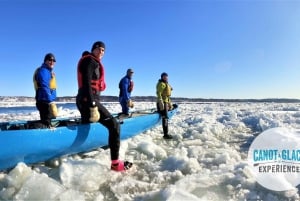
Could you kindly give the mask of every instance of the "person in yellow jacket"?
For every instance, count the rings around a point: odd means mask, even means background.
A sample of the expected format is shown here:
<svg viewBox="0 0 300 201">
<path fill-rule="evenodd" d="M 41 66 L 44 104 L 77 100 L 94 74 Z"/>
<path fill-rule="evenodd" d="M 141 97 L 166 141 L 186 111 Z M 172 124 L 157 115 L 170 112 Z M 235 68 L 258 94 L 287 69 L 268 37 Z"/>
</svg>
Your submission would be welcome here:
<svg viewBox="0 0 300 201">
<path fill-rule="evenodd" d="M 161 79 L 159 79 L 157 85 L 156 85 L 157 105 L 158 112 L 160 113 L 162 117 L 162 121 L 163 133 L 164 134 L 163 138 L 166 139 L 172 139 L 172 136 L 168 134 L 168 111 L 171 110 L 172 110 L 172 105 L 170 97 L 171 95 L 172 88 L 168 82 L 168 74 L 164 72 L 161 75 Z"/>
</svg>

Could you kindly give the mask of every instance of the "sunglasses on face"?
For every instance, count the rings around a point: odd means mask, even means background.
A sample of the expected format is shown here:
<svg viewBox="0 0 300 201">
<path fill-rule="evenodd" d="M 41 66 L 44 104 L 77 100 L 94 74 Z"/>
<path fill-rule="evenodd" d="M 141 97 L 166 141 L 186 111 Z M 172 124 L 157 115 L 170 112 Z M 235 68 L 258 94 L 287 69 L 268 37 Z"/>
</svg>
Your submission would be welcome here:
<svg viewBox="0 0 300 201">
<path fill-rule="evenodd" d="M 56 60 L 54 59 L 48 59 L 48 61 L 56 62 Z"/>
</svg>

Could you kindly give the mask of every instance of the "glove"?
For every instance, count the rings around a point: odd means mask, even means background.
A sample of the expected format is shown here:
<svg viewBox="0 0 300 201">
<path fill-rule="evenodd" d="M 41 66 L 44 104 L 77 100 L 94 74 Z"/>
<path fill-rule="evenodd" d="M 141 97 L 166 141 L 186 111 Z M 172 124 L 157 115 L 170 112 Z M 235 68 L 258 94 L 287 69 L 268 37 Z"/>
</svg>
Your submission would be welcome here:
<svg viewBox="0 0 300 201">
<path fill-rule="evenodd" d="M 56 118 L 58 116 L 58 112 L 56 104 L 54 102 L 50 102 L 49 105 L 49 112 L 52 117 L 52 118 Z"/>
<path fill-rule="evenodd" d="M 173 106 L 171 102 L 169 102 L 167 103 L 168 109 L 169 111 L 173 109 Z"/>
<path fill-rule="evenodd" d="M 100 112 L 99 114 L 98 107 L 96 106 L 94 107 L 90 107 L 90 116 L 89 121 L 94 123 L 99 121 L 100 117 Z"/>
<path fill-rule="evenodd" d="M 127 105 L 128 107 L 133 108 L 134 106 L 133 102 L 130 98 L 127 103 Z"/>
<path fill-rule="evenodd" d="M 164 102 L 161 100 L 159 100 L 158 103 L 158 107 L 159 111 L 163 111 L 164 109 Z"/>
</svg>

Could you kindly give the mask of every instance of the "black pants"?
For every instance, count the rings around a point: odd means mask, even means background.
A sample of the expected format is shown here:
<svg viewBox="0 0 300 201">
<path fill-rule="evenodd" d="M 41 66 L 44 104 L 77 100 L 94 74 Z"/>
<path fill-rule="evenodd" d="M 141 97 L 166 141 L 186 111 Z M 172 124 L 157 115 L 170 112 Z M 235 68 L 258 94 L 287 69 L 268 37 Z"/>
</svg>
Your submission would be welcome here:
<svg viewBox="0 0 300 201">
<path fill-rule="evenodd" d="M 120 140 L 120 125 L 118 122 L 104 106 L 100 103 L 99 98 L 101 97 L 97 97 L 96 100 L 96 105 L 98 108 L 100 114 L 100 118 L 99 123 L 100 123 L 108 129 L 109 133 L 109 137 L 108 141 L 110 149 L 111 156 L 111 160 L 116 160 L 119 158 Z M 90 117 L 90 105 L 88 102 L 84 101 L 78 96 L 76 98 L 76 104 L 81 114 L 81 117 L 82 123 L 90 123 L 89 119 Z"/>
<path fill-rule="evenodd" d="M 162 126 L 164 135 L 168 135 L 168 118 L 162 117 Z"/>
<path fill-rule="evenodd" d="M 40 118 L 41 123 L 47 126 L 48 128 L 51 124 L 51 119 L 53 118 L 51 114 L 50 113 L 49 108 L 49 104 L 45 102 L 37 101 L 36 104 L 37 109 L 39 110 Z"/>
<path fill-rule="evenodd" d="M 157 109 L 162 118 L 162 122 L 163 134 L 166 135 L 168 134 L 168 108 L 167 103 L 164 103 L 164 110 L 161 111 L 157 102 Z"/>
</svg>

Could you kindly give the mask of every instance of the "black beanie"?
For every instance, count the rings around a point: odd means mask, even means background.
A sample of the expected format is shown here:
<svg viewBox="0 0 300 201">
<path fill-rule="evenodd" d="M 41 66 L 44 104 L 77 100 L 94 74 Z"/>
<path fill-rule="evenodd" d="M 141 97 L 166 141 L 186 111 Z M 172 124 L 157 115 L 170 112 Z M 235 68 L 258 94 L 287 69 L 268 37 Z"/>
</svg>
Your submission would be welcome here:
<svg viewBox="0 0 300 201">
<path fill-rule="evenodd" d="M 50 59 L 53 59 L 56 63 L 56 60 L 54 54 L 50 53 L 49 53 L 47 54 L 46 54 L 44 58 L 44 62 L 45 62 Z"/>
<path fill-rule="evenodd" d="M 98 41 L 94 43 L 91 50 L 92 51 L 97 48 L 102 47 L 105 49 L 105 46 L 104 42 L 100 41 Z"/>
<path fill-rule="evenodd" d="M 161 78 L 163 78 L 163 76 L 167 76 L 169 75 L 165 72 L 164 72 L 161 74 Z"/>
</svg>

